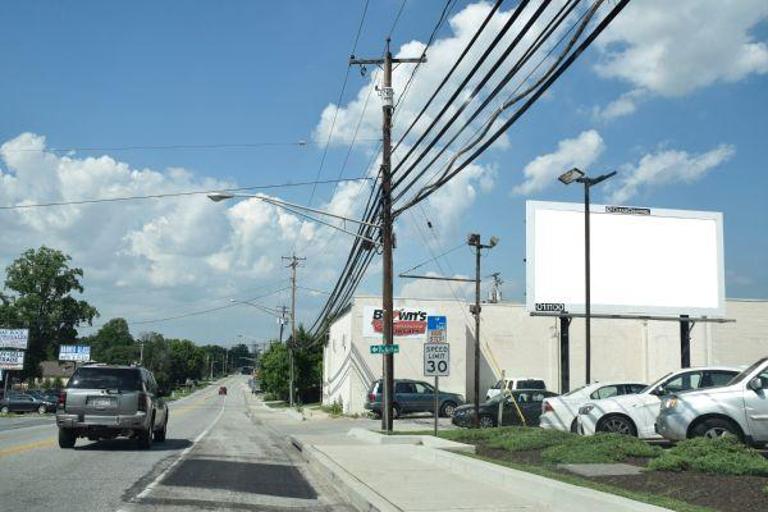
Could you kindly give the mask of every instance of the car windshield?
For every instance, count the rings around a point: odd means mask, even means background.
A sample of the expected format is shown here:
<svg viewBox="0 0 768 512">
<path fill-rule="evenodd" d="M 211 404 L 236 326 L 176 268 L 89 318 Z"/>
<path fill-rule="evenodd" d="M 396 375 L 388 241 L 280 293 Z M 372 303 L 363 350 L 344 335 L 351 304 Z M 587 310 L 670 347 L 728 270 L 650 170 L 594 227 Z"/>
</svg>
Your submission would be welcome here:
<svg viewBox="0 0 768 512">
<path fill-rule="evenodd" d="M 733 377 L 726 385 L 730 385 L 737 384 L 741 382 L 747 378 L 756 368 L 768 361 L 768 358 L 762 358 L 740 373 Z"/>
<path fill-rule="evenodd" d="M 80 368 L 74 374 L 67 387 L 77 389 L 116 389 L 122 391 L 136 391 L 141 390 L 141 382 L 139 371 L 135 369 L 93 368 Z"/>
<path fill-rule="evenodd" d="M 652 390 L 672 375 L 672 372 L 669 372 L 659 379 L 638 392 L 638 394 L 650 392 Z"/>
</svg>

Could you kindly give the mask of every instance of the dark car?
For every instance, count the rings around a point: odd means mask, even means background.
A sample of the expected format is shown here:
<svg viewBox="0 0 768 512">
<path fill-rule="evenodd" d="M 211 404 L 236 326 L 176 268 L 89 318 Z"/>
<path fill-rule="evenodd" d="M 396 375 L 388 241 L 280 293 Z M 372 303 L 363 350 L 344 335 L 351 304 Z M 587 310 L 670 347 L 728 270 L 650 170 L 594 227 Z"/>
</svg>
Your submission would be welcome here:
<svg viewBox="0 0 768 512">
<path fill-rule="evenodd" d="M 515 390 L 496 396 L 479 406 L 479 424 L 481 428 L 485 428 L 499 426 L 499 414 L 501 413 L 501 426 L 523 425 L 522 417 L 526 426 L 538 426 L 541 413 L 543 400 L 558 395 L 554 392 L 539 390 Z M 461 427 L 469 427 L 474 426 L 474 404 L 468 404 L 455 408 L 451 423 Z"/>
<path fill-rule="evenodd" d="M 220 386 L 218 392 L 219 395 L 227 395 L 227 393 L 228 391 L 226 386 Z"/>
<path fill-rule="evenodd" d="M 29 390 L 27 393 L 46 405 L 46 412 L 55 412 L 57 407 L 58 397 L 58 393 L 53 393 L 48 391 L 40 390 Z"/>
<path fill-rule="evenodd" d="M 397 379 L 394 384 L 393 417 L 397 418 L 404 414 L 419 412 L 434 412 L 434 388 L 426 382 L 404 379 Z M 456 407 L 464 402 L 463 397 L 458 394 L 439 391 L 438 396 L 438 410 L 440 416 L 450 417 Z M 371 385 L 366 398 L 365 408 L 380 417 L 382 409 L 383 395 L 382 381 L 378 380 Z"/>
<path fill-rule="evenodd" d="M 0 401 L 0 413 L 7 414 L 11 412 L 36 412 L 43 414 L 51 410 L 46 402 L 42 402 L 31 395 L 22 393 L 9 393 L 7 397 Z"/>
</svg>

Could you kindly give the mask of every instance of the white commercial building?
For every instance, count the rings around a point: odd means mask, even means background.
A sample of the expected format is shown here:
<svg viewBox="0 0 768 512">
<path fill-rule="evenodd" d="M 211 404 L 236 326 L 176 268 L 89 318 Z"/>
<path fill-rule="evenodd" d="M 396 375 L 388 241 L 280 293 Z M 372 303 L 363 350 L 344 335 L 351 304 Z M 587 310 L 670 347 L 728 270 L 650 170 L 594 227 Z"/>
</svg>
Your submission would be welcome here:
<svg viewBox="0 0 768 512">
<path fill-rule="evenodd" d="M 481 395 L 503 375 L 543 378 L 549 389 L 560 391 L 560 321 L 556 318 L 531 317 L 522 304 L 502 303 L 482 304 L 480 373 Z M 674 321 L 607 319 L 592 319 L 592 381 L 625 380 L 650 382 L 664 374 L 680 367 L 680 324 Z M 379 296 L 357 296 L 350 307 L 331 327 L 323 361 L 323 400 L 324 404 L 341 403 L 346 414 L 361 413 L 370 384 L 382 376 L 382 355 L 370 354 L 370 346 L 382 343 L 376 332 L 376 319 L 372 317 L 374 309 L 382 307 Z M 726 300 L 726 318 L 736 320 L 729 323 L 696 322 L 691 331 L 691 365 L 696 366 L 712 364 L 747 365 L 768 354 L 768 300 Z M 450 346 L 450 376 L 439 379 L 441 390 L 459 393 L 470 399 L 474 392 L 474 320 L 467 303 L 444 299 L 395 299 L 395 310 L 404 311 L 404 319 L 418 319 L 418 313 L 447 316 L 447 335 Z M 427 340 L 405 326 L 401 337 L 395 337 L 400 351 L 394 356 L 395 378 L 430 379 L 423 378 L 423 343 Z M 584 321 L 575 317 L 570 326 L 570 388 L 584 384 L 585 364 Z"/>
</svg>

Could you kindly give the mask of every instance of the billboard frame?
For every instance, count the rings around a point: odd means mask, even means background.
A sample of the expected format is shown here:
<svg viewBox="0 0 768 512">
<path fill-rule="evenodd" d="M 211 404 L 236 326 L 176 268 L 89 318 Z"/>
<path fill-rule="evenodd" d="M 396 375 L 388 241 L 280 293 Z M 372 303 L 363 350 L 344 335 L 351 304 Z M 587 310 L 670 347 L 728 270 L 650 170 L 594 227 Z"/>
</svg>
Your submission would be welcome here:
<svg viewBox="0 0 768 512">
<path fill-rule="evenodd" d="M 637 215 L 715 221 L 715 228 L 717 259 L 717 293 L 718 307 L 714 308 L 632 305 L 607 305 L 601 304 L 596 308 L 593 298 L 591 317 L 607 316 L 629 318 L 665 317 L 679 320 L 680 315 L 689 315 L 693 317 L 712 319 L 725 317 L 725 286 L 723 216 L 721 212 L 700 211 L 598 204 L 590 204 L 590 216 L 597 214 L 624 215 Z M 526 201 L 526 309 L 530 314 L 549 313 L 553 316 L 561 316 L 560 313 L 570 316 L 576 316 L 584 312 L 584 304 L 579 304 L 578 308 L 571 312 L 565 304 L 563 309 L 558 311 L 542 311 L 536 309 L 535 282 L 535 246 L 536 220 L 535 211 L 541 209 L 574 212 L 584 214 L 584 203 L 537 201 Z"/>
</svg>

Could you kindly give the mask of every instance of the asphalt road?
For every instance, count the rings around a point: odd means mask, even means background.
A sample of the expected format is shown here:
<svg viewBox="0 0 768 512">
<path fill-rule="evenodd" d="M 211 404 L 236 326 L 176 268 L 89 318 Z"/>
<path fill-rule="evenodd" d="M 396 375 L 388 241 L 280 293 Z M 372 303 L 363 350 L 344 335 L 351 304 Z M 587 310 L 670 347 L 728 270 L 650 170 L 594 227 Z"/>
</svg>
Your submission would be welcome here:
<svg viewBox="0 0 768 512">
<path fill-rule="evenodd" d="M 188 510 L 352 510 L 337 494 L 307 468 L 276 425 L 270 423 L 269 412 L 262 417 L 247 404 L 246 377 L 229 377 L 224 383 L 231 390 L 227 396 L 219 396 L 215 385 L 171 404 L 167 442 L 154 444 L 149 451 L 140 451 L 132 440 L 123 439 L 95 442 L 79 439 L 73 451 L 58 448 L 56 428 L 51 418 L 15 419 L 0 429 L 0 509 L 26 512 L 72 510 L 141 512 Z"/>
</svg>

